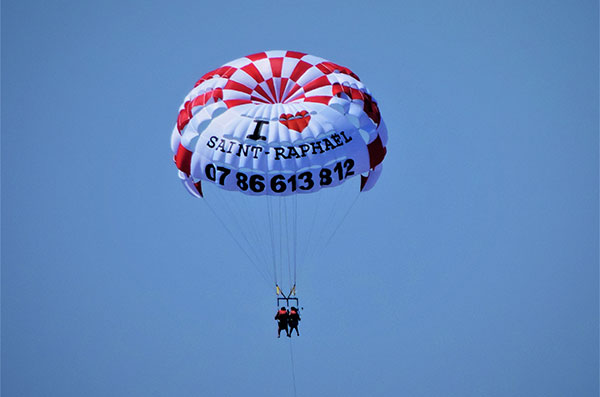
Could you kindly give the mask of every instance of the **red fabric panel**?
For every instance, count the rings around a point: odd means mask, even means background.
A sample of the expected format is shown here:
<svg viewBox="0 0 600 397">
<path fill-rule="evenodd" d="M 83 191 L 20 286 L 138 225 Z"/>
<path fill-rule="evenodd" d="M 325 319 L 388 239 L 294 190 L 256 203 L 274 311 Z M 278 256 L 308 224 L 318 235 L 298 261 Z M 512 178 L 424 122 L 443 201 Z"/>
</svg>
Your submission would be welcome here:
<svg viewBox="0 0 600 397">
<path fill-rule="evenodd" d="M 301 58 L 307 54 L 299 52 L 293 51 L 287 51 L 285 57 L 294 58 L 300 59 Z"/>
<path fill-rule="evenodd" d="M 192 155 L 193 153 L 180 144 L 178 148 L 177 153 L 174 158 L 177 168 L 188 175 L 190 175 L 190 166 Z"/>
<path fill-rule="evenodd" d="M 380 112 L 376 102 L 372 98 L 370 94 L 364 93 L 364 102 L 363 109 L 372 120 L 378 125 L 380 124 L 381 120 Z"/>
<path fill-rule="evenodd" d="M 370 163 L 370 168 L 373 169 L 384 160 L 387 150 L 383 145 L 382 141 L 379 135 L 374 141 L 367 145 L 369 155 Z"/>
<path fill-rule="evenodd" d="M 194 185 L 200 196 L 203 197 L 203 195 L 201 181 L 199 181 L 194 184 Z"/>
<path fill-rule="evenodd" d="M 277 95 L 276 90 L 274 85 L 274 81 L 272 78 L 265 81 L 269 89 L 270 93 L 271 93 L 270 98 L 272 98 L 273 102 L 277 102 Z"/>
<path fill-rule="evenodd" d="M 191 101 L 187 101 L 184 105 L 184 108 L 180 110 L 177 121 L 177 128 L 180 133 L 187 124 L 191 118 L 191 108 L 192 106 Z"/>
<path fill-rule="evenodd" d="M 246 58 L 247 58 L 254 62 L 267 57 L 267 55 L 265 52 L 261 52 L 259 53 L 258 53 L 246 56 Z"/>
<path fill-rule="evenodd" d="M 312 90 L 325 86 L 331 85 L 331 83 L 328 78 L 327 76 L 321 76 L 317 78 L 306 84 L 303 88 L 304 88 L 304 92 L 307 93 Z"/>
<path fill-rule="evenodd" d="M 260 72 L 256 67 L 254 64 L 251 63 L 247 65 L 241 68 L 241 69 L 252 77 L 255 81 L 259 83 L 264 81 L 264 79 Z"/>
<path fill-rule="evenodd" d="M 351 97 L 353 100 L 364 100 L 364 94 L 361 90 L 355 89 L 350 87 L 350 91 Z"/>
<path fill-rule="evenodd" d="M 254 89 L 254 91 L 263 96 L 267 100 L 271 98 L 269 94 L 260 86 L 256 86 Z M 264 102 L 264 100 L 261 100 L 261 102 Z"/>
<path fill-rule="evenodd" d="M 251 94 L 253 90 L 252 89 L 252 88 L 246 86 L 240 83 L 233 80 L 229 80 L 226 84 L 224 88 L 224 89 L 228 89 L 243 92 L 249 94 Z"/>
<path fill-rule="evenodd" d="M 295 67 L 290 76 L 290 80 L 297 82 L 297 81 L 308 69 L 312 67 L 313 66 L 309 63 L 305 62 L 301 60 L 298 63 Z"/>
<path fill-rule="evenodd" d="M 271 68 L 273 73 L 273 77 L 281 77 L 282 70 L 283 58 L 271 58 L 269 59 L 271 66 Z"/>
<path fill-rule="evenodd" d="M 332 95 L 339 97 L 341 97 L 341 95 L 340 94 L 344 92 L 344 88 L 341 84 L 337 83 L 333 83 L 332 86 Z"/>
<path fill-rule="evenodd" d="M 287 85 L 288 79 L 286 78 L 281 78 L 280 84 L 279 101 L 281 103 L 283 103 L 283 97 L 285 89 Z"/>
<path fill-rule="evenodd" d="M 304 102 L 312 102 L 321 103 L 327 105 L 328 105 L 332 97 L 328 96 L 314 96 L 310 97 L 306 97 L 304 100 Z"/>
<path fill-rule="evenodd" d="M 334 72 L 334 71 L 327 67 L 326 63 L 324 62 L 316 65 L 316 66 L 319 70 L 325 74 L 329 74 Z"/>
<path fill-rule="evenodd" d="M 253 102 L 268 103 L 272 103 L 266 100 L 261 97 L 259 97 L 254 95 L 252 96 L 251 96 L 250 100 Z"/>
<path fill-rule="evenodd" d="M 224 102 L 228 108 L 230 108 L 241 105 L 246 104 L 252 103 L 252 101 L 247 99 L 233 99 L 229 100 L 224 100 Z"/>
</svg>

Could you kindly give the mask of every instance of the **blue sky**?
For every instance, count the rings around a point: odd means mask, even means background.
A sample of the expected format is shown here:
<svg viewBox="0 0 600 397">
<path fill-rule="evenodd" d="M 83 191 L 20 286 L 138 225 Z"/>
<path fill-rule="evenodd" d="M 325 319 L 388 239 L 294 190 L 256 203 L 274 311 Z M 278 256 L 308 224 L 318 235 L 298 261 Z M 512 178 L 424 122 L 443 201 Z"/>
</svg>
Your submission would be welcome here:
<svg viewBox="0 0 600 397">
<path fill-rule="evenodd" d="M 99 2 L 7 0 L 2 3 L 2 392 L 5 396 L 265 396 L 294 395 L 290 351 L 294 357 L 297 396 L 598 396 L 598 2 L 520 1 L 274 2 L 107 1 Z M 323 255 L 298 270 L 303 307 L 302 336 L 289 341 L 276 339 L 274 294 L 238 251 L 209 209 L 184 191 L 173 164 L 168 141 L 183 97 L 202 74 L 232 59 L 267 49 L 290 49 L 310 53 L 347 66 L 359 75 L 378 101 L 390 135 L 384 172 L 376 188 L 361 196 Z"/>
</svg>

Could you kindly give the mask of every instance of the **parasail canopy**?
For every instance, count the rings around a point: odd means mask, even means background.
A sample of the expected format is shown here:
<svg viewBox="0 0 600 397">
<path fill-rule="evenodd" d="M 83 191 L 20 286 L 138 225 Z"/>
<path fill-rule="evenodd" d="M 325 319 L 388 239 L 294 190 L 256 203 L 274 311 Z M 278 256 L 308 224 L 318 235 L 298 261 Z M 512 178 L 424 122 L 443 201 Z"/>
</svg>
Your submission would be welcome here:
<svg viewBox="0 0 600 397">
<path fill-rule="evenodd" d="M 192 195 L 203 196 L 202 183 L 212 183 L 223 189 L 254 195 L 285 195 L 316 192 L 323 188 L 334 187 L 362 174 L 361 190 L 369 190 L 375 183 L 381 170 L 381 164 L 386 154 L 387 132 L 376 102 L 366 87 L 354 73 L 347 68 L 315 56 L 293 51 L 268 51 L 247 56 L 230 62 L 204 75 L 186 97 L 180 109 L 176 125 L 172 134 L 171 144 L 180 177 Z"/>
<path fill-rule="evenodd" d="M 171 145 L 179 176 L 188 191 L 203 200 L 223 224 L 240 249 L 268 283 L 270 277 L 274 281 L 277 295 L 288 298 L 296 293 L 297 263 L 315 261 L 350 211 L 360 192 L 371 189 L 379 178 L 386 153 L 387 132 L 376 101 L 367 88 L 350 69 L 318 57 L 294 51 L 268 51 L 247 56 L 227 63 L 201 77 L 183 101 L 171 139 Z"/>
</svg>

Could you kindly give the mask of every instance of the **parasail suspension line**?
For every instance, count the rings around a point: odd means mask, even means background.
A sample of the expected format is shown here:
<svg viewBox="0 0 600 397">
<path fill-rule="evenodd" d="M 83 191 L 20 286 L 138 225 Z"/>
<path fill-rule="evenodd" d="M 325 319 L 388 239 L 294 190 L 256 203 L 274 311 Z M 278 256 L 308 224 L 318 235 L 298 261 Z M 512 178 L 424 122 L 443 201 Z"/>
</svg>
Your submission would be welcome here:
<svg viewBox="0 0 600 397">
<path fill-rule="evenodd" d="M 217 214 L 210 204 L 205 200 L 207 206 L 213 214 L 219 221 L 231 237 L 236 244 L 249 260 L 250 262 L 266 282 L 269 283 L 267 278 L 262 270 L 258 266 L 233 233 L 221 218 Z"/>
<path fill-rule="evenodd" d="M 269 221 L 269 231 L 271 243 L 271 248 L 272 254 L 271 256 L 273 268 L 273 275 L 276 286 L 277 284 L 277 267 L 276 263 L 275 242 L 274 237 L 273 210 L 271 202 L 271 196 L 267 194 L 267 210 Z"/>
</svg>

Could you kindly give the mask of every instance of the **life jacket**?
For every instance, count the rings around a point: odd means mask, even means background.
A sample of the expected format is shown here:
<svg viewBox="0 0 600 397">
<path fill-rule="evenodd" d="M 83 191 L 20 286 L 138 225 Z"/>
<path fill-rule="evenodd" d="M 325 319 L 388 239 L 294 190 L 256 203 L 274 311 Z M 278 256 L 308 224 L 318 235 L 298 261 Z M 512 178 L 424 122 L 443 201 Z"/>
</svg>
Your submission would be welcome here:
<svg viewBox="0 0 600 397">
<path fill-rule="evenodd" d="M 293 315 L 297 314 L 297 312 L 293 310 L 292 311 L 291 309 L 290 314 Z"/>
<path fill-rule="evenodd" d="M 288 311 L 280 310 L 279 309 L 278 314 L 283 315 L 285 315 L 287 312 Z"/>
</svg>

